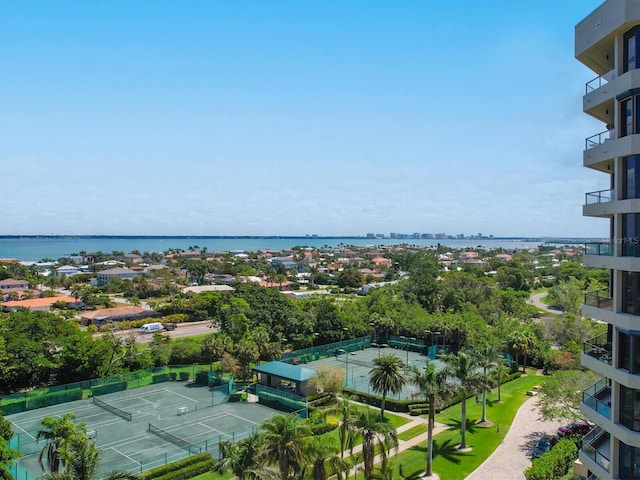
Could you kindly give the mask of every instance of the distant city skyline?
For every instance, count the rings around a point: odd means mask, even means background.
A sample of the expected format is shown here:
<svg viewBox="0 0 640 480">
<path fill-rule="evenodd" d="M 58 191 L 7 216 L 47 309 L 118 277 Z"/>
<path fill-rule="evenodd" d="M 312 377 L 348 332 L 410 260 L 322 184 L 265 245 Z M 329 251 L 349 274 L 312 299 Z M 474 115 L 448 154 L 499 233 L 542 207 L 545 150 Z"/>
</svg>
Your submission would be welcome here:
<svg viewBox="0 0 640 480">
<path fill-rule="evenodd" d="M 580 216 L 585 193 L 607 188 L 598 175 L 583 168 L 580 150 L 585 138 L 605 128 L 581 113 L 582 91 L 593 75 L 573 58 L 573 27 L 600 4 L 601 0 L 456 2 L 276 2 L 245 1 L 235 2 L 42 2 L 28 1 L 0 4 L 0 36 L 3 46 L 0 82 L 0 172 L 3 177 L 0 234 L 145 235 L 351 235 L 355 232 L 489 232 L 497 237 L 607 237 L 608 223 Z"/>
</svg>

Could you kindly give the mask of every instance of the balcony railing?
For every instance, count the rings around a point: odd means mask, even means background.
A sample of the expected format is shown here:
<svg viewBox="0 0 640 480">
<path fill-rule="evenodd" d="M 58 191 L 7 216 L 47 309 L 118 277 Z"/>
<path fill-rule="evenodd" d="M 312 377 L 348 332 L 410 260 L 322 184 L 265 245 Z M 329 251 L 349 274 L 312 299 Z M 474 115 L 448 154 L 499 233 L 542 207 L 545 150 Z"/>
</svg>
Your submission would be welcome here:
<svg viewBox="0 0 640 480">
<path fill-rule="evenodd" d="M 589 243 L 585 243 L 585 255 L 609 256 L 613 256 L 614 252 L 614 247 L 613 243 L 609 242 L 593 242 Z"/>
<path fill-rule="evenodd" d="M 607 378 L 603 378 L 583 391 L 583 404 L 587 406 L 593 410 L 611 420 L 611 388 Z"/>
<path fill-rule="evenodd" d="M 603 144 L 603 143 L 611 138 L 612 132 L 611 130 L 606 130 L 585 139 L 585 149 L 587 150 Z"/>
<path fill-rule="evenodd" d="M 608 293 L 608 289 L 596 290 L 598 291 L 589 292 L 584 295 L 584 301 L 585 305 L 607 310 L 613 311 L 613 299 Z"/>
<path fill-rule="evenodd" d="M 600 361 L 609 365 L 612 365 L 612 356 L 611 351 L 612 347 L 611 342 L 607 341 L 607 333 L 602 334 L 587 340 L 583 344 L 583 353 Z"/>
<path fill-rule="evenodd" d="M 587 478 L 587 480 L 600 480 L 595 474 L 591 473 Z"/>
<path fill-rule="evenodd" d="M 608 472 L 610 471 L 609 449 L 610 441 L 609 433 L 600 427 L 597 427 L 582 438 L 582 451 L 585 455 L 593 460 Z"/>
<path fill-rule="evenodd" d="M 613 202 L 614 196 L 614 189 L 608 189 L 594 192 L 590 192 L 585 194 L 585 204 L 589 205 Z"/>
<path fill-rule="evenodd" d="M 606 84 L 615 78 L 615 72 L 613 68 L 612 69 L 586 83 L 585 94 L 587 94 Z"/>
</svg>

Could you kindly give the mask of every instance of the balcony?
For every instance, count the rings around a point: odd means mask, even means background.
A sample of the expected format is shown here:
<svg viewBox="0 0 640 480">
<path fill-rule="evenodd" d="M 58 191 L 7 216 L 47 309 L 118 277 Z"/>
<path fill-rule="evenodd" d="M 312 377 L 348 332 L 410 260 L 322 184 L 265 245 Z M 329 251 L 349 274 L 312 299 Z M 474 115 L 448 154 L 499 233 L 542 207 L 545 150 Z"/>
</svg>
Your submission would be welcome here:
<svg viewBox="0 0 640 480">
<path fill-rule="evenodd" d="M 611 419 L 611 388 L 609 384 L 609 380 L 607 378 L 603 378 L 583 391 L 583 398 L 582 403 L 606 418 Z"/>
<path fill-rule="evenodd" d="M 609 458 L 610 452 L 610 438 L 609 433 L 600 427 L 597 427 L 582 438 L 582 450 L 583 454 L 595 462 L 608 472 L 610 471 L 610 462 Z"/>
<path fill-rule="evenodd" d="M 606 130 L 585 139 L 585 150 L 588 150 L 604 144 L 607 141 L 612 139 L 611 136 L 614 132 L 611 130 Z"/>
<path fill-rule="evenodd" d="M 612 346 L 611 342 L 607 341 L 607 333 L 604 333 L 588 340 L 583 343 L 583 353 L 601 362 L 612 365 Z"/>
<path fill-rule="evenodd" d="M 606 310 L 613 311 L 613 298 L 609 296 L 609 292 L 606 288 L 595 291 L 586 293 L 584 296 L 584 304 L 588 306 Z"/>
<path fill-rule="evenodd" d="M 586 83 L 585 88 L 585 94 L 588 94 L 593 91 L 601 87 L 609 82 L 615 78 L 615 72 L 613 68 L 612 69 Z"/>
<path fill-rule="evenodd" d="M 603 190 L 591 192 L 585 194 L 585 205 L 592 205 L 612 202 L 614 199 L 614 189 L 606 189 L 608 190 Z"/>
<path fill-rule="evenodd" d="M 585 243 L 585 255 L 608 256 L 613 256 L 614 252 L 614 247 L 613 243 L 609 242 L 594 242 L 592 243 Z"/>
</svg>

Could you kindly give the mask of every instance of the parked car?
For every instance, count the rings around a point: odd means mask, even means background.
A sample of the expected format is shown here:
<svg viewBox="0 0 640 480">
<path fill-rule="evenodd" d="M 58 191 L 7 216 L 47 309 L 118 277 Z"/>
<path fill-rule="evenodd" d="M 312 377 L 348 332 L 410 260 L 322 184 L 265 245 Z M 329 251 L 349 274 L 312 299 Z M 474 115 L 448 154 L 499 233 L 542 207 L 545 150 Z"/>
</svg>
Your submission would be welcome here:
<svg viewBox="0 0 640 480">
<path fill-rule="evenodd" d="M 558 428 L 558 434 L 560 437 L 564 437 L 572 435 L 584 435 L 590 432 L 593 427 L 586 422 L 580 421 L 578 422 L 574 422 Z"/>
<path fill-rule="evenodd" d="M 557 442 L 557 437 L 552 435 L 547 435 L 545 434 L 537 441 L 532 451 L 532 458 L 538 458 L 542 455 L 550 450 Z"/>
</svg>

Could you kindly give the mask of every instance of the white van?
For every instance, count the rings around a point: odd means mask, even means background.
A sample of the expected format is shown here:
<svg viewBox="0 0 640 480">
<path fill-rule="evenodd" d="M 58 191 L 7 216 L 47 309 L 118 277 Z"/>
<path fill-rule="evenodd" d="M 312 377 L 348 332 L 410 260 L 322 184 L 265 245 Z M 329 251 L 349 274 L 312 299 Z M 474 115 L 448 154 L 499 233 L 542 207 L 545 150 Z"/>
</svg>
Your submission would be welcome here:
<svg viewBox="0 0 640 480">
<path fill-rule="evenodd" d="M 139 329 L 140 333 L 152 333 L 158 331 L 163 330 L 163 325 L 159 322 L 155 322 L 153 323 L 145 324 Z"/>
</svg>

